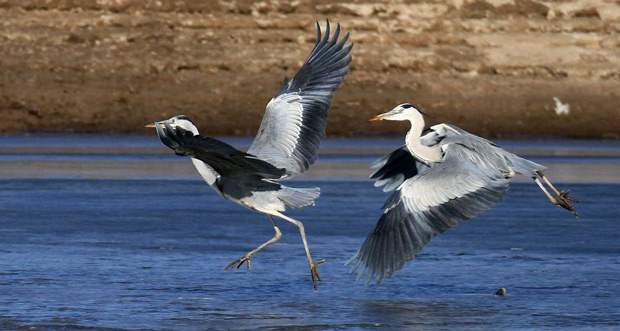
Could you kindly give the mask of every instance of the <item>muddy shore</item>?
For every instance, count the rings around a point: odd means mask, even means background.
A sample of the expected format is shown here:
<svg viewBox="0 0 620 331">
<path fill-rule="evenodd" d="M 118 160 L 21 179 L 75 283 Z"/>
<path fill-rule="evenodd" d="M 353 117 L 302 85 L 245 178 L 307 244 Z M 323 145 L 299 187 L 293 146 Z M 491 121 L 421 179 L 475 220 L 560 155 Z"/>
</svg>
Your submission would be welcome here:
<svg viewBox="0 0 620 331">
<path fill-rule="evenodd" d="M 332 136 L 401 132 L 407 127 L 405 123 L 368 123 L 369 118 L 402 102 L 410 102 L 439 117 L 438 121 L 453 123 L 475 133 L 491 137 L 534 135 L 617 138 L 620 134 L 620 1 L 450 0 L 376 2 L 372 1 L 148 1 L 128 0 L 106 1 L 0 1 L 0 43 L 2 47 L 0 89 L 0 133 L 74 130 L 140 132 L 143 124 L 178 114 L 188 115 L 209 135 L 252 136 L 260 124 L 264 108 L 285 75 L 293 76 L 316 41 L 314 20 L 328 18 L 350 32 L 354 44 L 352 69 L 333 101 L 328 124 L 328 134 Z M 556 114 L 553 96 L 570 106 L 569 115 Z"/>
</svg>

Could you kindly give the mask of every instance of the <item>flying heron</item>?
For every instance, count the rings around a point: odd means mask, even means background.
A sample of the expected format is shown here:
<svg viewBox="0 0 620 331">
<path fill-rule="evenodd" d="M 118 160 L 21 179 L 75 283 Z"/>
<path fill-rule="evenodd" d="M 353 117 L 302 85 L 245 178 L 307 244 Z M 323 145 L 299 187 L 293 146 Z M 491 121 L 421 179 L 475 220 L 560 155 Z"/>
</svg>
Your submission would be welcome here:
<svg viewBox="0 0 620 331">
<path fill-rule="evenodd" d="M 406 144 L 374 162 L 370 168 L 377 169 L 371 176 L 377 187 L 383 186 L 384 191 L 394 191 L 382 207 L 383 213 L 375 227 L 357 252 L 347 263 L 353 265 L 352 273 L 358 270 L 358 280 L 367 272 L 366 284 L 376 277 L 377 284 L 384 278 L 389 278 L 407 262 L 413 259 L 431 239 L 463 221 L 469 219 L 501 202 L 507 190 L 511 178 L 518 174 L 530 176 L 553 204 L 571 211 L 577 217 L 577 212 L 569 202 L 580 202 L 568 196 L 569 190 L 559 192 L 543 173 L 546 167 L 505 151 L 492 142 L 467 132 L 453 125 L 442 123 L 425 130 L 424 113 L 407 102 L 370 120 L 410 121 L 412 127 L 406 136 Z M 552 196 L 542 183 L 542 179 L 557 196 Z"/>
<path fill-rule="evenodd" d="M 280 88 L 268 104 L 257 135 L 247 152 L 241 151 L 226 143 L 214 138 L 201 136 L 196 126 L 185 115 L 178 115 L 166 120 L 146 125 L 155 128 L 162 142 L 180 156 L 190 156 L 193 164 L 208 185 L 224 198 L 237 203 L 247 208 L 267 215 L 275 231 L 274 237 L 228 265 L 226 269 L 237 268 L 246 262 L 247 270 L 251 268 L 250 259 L 254 254 L 280 239 L 282 235 L 273 218 L 275 216 L 296 225 L 299 229 L 311 271 L 313 286 L 317 289 L 317 280 L 322 280 L 316 266 L 325 260 L 314 262 L 308 247 L 303 223 L 283 214 L 287 207 L 300 208 L 312 205 L 321 193 L 319 188 L 296 188 L 284 186 L 281 182 L 305 171 L 316 160 L 321 140 L 325 135 L 325 131 L 329 106 L 336 90 L 348 72 L 352 42 L 347 45 L 348 33 L 339 41 L 340 31 L 339 23 L 330 41 L 330 24 L 327 20 L 325 35 L 321 36 L 320 26 L 317 21 L 317 41 L 310 55 L 292 80 L 285 78 Z"/>
</svg>

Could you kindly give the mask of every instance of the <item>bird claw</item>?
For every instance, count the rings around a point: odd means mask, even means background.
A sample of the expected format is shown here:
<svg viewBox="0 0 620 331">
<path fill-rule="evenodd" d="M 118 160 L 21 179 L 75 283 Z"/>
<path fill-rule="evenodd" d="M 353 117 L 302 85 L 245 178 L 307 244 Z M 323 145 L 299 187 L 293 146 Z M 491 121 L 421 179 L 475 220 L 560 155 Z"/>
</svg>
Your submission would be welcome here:
<svg viewBox="0 0 620 331">
<path fill-rule="evenodd" d="M 580 201 L 574 198 L 568 196 L 568 194 L 572 191 L 568 190 L 565 190 L 561 191 L 559 195 L 558 195 L 561 199 L 571 201 L 571 202 L 580 203 Z"/>
<path fill-rule="evenodd" d="M 318 288 L 316 280 L 321 281 L 322 281 L 319 273 L 317 269 L 317 265 L 321 264 L 325 262 L 325 259 L 323 259 L 316 262 L 312 262 L 310 263 L 311 273 L 314 289 L 316 292 L 318 289 Z"/>
<path fill-rule="evenodd" d="M 565 196 L 571 191 L 562 191 L 558 197 L 558 199 L 554 199 L 554 203 L 555 205 L 568 210 L 577 218 L 579 218 L 578 213 L 575 209 L 568 201 L 573 201 L 578 203 L 579 202 L 575 199 Z"/>
<path fill-rule="evenodd" d="M 246 265 L 248 271 L 251 270 L 251 262 L 250 260 L 251 256 L 248 256 L 246 255 L 231 263 L 224 269 L 229 270 L 235 267 L 236 267 L 238 270 L 245 261 Z"/>
</svg>

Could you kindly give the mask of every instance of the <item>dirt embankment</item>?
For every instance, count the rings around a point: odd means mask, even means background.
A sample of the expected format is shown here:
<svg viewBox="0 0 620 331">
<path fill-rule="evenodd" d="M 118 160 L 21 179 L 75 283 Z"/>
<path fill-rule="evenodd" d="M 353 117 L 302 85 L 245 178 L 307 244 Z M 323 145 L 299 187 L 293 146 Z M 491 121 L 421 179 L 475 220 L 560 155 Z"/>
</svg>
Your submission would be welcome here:
<svg viewBox="0 0 620 331">
<path fill-rule="evenodd" d="M 254 135 L 266 105 L 285 75 L 292 77 L 310 51 L 315 40 L 314 20 L 327 18 L 342 25 L 355 43 L 351 72 L 333 100 L 327 132 L 331 135 L 351 135 L 359 133 L 403 132 L 407 124 L 367 122 L 369 118 L 402 102 L 410 102 L 439 117 L 439 121 L 453 123 L 473 132 L 489 136 L 530 134 L 617 137 L 620 133 L 620 1 L 456 0 L 374 2 L 370 1 L 233 1 L 49 0 L 45 1 L 1 0 L 0 5 L 0 73 L 0 132 L 74 129 L 140 131 L 143 124 L 182 113 L 188 115 L 209 135 Z M 569 115 L 556 115 L 553 96 L 570 105 Z"/>
</svg>

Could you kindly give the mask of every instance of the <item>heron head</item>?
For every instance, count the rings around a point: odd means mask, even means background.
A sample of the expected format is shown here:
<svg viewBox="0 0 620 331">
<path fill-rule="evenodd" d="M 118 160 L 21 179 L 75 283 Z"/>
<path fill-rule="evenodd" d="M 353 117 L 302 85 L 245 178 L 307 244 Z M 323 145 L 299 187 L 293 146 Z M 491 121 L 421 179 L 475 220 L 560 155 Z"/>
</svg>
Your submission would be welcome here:
<svg viewBox="0 0 620 331">
<path fill-rule="evenodd" d="M 197 128 L 186 115 L 176 115 L 169 119 L 162 121 L 152 123 L 145 126 L 149 128 L 153 128 L 157 125 L 164 126 L 165 123 L 176 129 L 178 127 L 191 132 L 195 135 L 199 133 Z"/>
<path fill-rule="evenodd" d="M 405 120 L 414 120 L 422 115 L 433 117 L 424 113 L 412 105 L 408 103 L 404 103 L 397 106 L 390 111 L 376 116 L 369 121 L 386 120 L 402 121 Z"/>
</svg>

